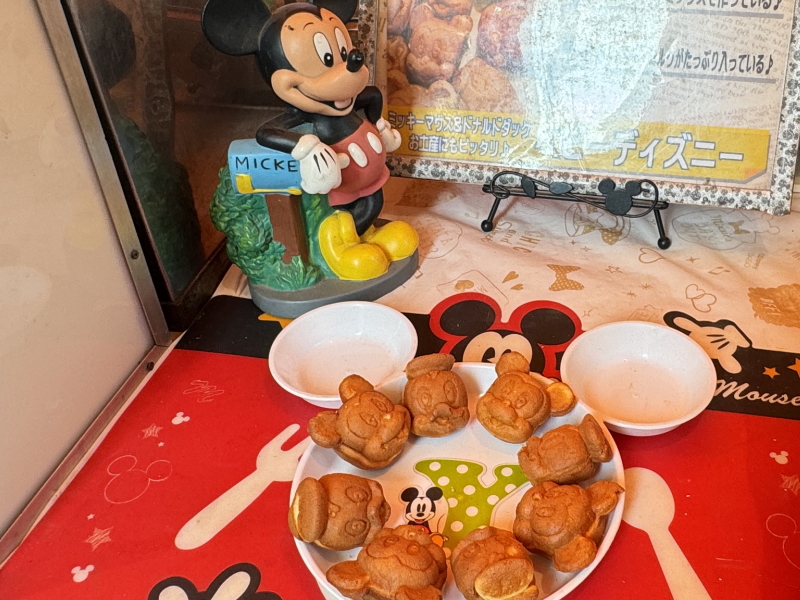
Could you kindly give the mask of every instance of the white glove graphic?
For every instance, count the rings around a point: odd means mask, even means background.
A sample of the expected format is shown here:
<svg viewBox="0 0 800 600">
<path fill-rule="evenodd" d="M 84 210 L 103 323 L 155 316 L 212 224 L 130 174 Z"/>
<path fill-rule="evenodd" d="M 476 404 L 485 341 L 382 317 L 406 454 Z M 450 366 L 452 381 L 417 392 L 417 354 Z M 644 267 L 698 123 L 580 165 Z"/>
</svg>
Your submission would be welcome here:
<svg viewBox="0 0 800 600">
<path fill-rule="evenodd" d="M 750 343 L 734 325 L 728 325 L 723 328 L 710 326 L 702 326 L 687 318 L 679 317 L 674 319 L 674 324 L 678 327 L 689 332 L 689 337 L 702 346 L 712 359 L 716 359 L 725 371 L 732 374 L 741 373 L 742 367 L 738 360 L 733 356 L 737 349 L 750 347 Z"/>
<path fill-rule="evenodd" d="M 376 128 L 377 128 L 384 146 L 387 152 L 392 152 L 401 146 L 401 135 L 397 130 L 392 128 L 390 124 L 384 118 L 380 118 L 376 124 Z"/>
<path fill-rule="evenodd" d="M 320 141 L 318 137 L 308 133 L 300 139 L 291 154 L 300 164 L 301 186 L 308 194 L 326 194 L 341 184 L 341 169 L 347 166 L 349 159 L 346 154 L 338 154 L 327 145 Z"/>
</svg>

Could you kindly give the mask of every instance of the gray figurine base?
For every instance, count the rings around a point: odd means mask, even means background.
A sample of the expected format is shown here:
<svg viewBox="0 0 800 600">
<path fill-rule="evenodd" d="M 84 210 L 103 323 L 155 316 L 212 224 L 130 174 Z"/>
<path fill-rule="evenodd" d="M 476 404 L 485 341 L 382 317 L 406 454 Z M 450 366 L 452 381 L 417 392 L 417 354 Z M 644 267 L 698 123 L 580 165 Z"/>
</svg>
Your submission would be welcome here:
<svg viewBox="0 0 800 600">
<path fill-rule="evenodd" d="M 387 272 L 381 276 L 367 281 L 349 281 L 332 278 L 327 278 L 310 287 L 295 291 L 279 291 L 264 285 L 248 284 L 253 301 L 259 309 L 272 316 L 282 318 L 295 318 L 311 310 L 327 304 L 346 301 L 372 301 L 384 296 L 404 283 L 416 272 L 419 262 L 419 254 L 417 250 L 410 257 L 391 263 Z"/>
</svg>

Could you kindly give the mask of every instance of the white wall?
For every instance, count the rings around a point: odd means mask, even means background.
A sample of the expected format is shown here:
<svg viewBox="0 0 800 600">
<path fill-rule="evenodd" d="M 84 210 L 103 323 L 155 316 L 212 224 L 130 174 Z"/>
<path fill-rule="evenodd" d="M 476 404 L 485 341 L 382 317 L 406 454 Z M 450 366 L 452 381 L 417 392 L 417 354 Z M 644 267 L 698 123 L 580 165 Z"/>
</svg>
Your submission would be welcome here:
<svg viewBox="0 0 800 600">
<path fill-rule="evenodd" d="M 34 0 L 3 0 L 0 12 L 0 533 L 5 530 L 153 344 L 74 114 Z"/>
</svg>

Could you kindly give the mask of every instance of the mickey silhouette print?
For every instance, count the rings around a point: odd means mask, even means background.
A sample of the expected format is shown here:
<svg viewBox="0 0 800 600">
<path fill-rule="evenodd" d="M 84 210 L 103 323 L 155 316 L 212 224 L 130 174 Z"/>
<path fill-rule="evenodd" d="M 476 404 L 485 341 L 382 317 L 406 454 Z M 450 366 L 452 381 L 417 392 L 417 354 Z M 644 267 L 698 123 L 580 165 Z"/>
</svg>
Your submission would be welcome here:
<svg viewBox="0 0 800 600">
<path fill-rule="evenodd" d="M 75 567 L 71 570 L 73 582 L 80 583 L 86 580 L 91 572 L 95 569 L 94 565 L 88 564 L 85 568 L 78 566 Z"/>
<path fill-rule="evenodd" d="M 145 493 L 152 482 L 160 482 L 166 480 L 172 473 L 172 466 L 170 462 L 165 460 L 157 460 L 149 464 L 144 470 L 137 468 L 137 458 L 131 455 L 123 455 L 112 461 L 107 468 L 107 472 L 113 476 L 106 486 L 104 492 L 105 499 L 112 504 L 124 504 L 134 501 Z"/>
<path fill-rule="evenodd" d="M 614 215 L 626 215 L 633 205 L 633 197 L 641 194 L 642 190 L 641 183 L 637 181 L 630 181 L 625 184 L 624 189 L 618 189 L 612 179 L 603 179 L 598 186 L 598 191 L 605 196 L 605 205 L 607 210 Z"/>
<path fill-rule="evenodd" d="M 215 578 L 206 591 L 198 591 L 197 587 L 190 581 L 182 577 L 171 577 L 160 582 L 154 586 L 148 595 L 147 600 L 281 600 L 280 596 L 272 592 L 257 592 L 262 577 L 257 567 L 248 563 L 239 563 L 227 568 Z"/>
</svg>

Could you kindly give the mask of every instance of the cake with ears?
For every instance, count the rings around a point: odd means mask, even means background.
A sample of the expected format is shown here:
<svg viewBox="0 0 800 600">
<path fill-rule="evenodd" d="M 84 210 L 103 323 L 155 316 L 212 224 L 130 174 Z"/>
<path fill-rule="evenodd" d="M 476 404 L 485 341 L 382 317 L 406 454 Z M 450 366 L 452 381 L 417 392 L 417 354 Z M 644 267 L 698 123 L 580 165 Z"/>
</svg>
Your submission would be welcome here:
<svg viewBox="0 0 800 600">
<path fill-rule="evenodd" d="M 551 416 L 564 416 L 575 406 L 576 398 L 567 384 L 559 382 L 552 382 L 538 374 L 531 372 L 528 359 L 518 352 L 509 352 L 502 355 L 498 361 L 495 368 L 498 378 L 478 401 L 476 408 L 476 415 L 481 424 L 494 436 L 509 443 L 523 443 Z"/>
<path fill-rule="evenodd" d="M 598 546 L 604 534 L 607 515 L 613 511 L 623 488 L 615 482 L 601 481 L 594 483 L 585 489 L 578 485 L 561 485 L 548 481 L 531 488 L 525 493 L 517 506 L 513 529 L 514 536 L 529 550 L 550 558 L 555 569 L 562 572 L 574 572 L 589 566 L 596 558 Z"/>
<path fill-rule="evenodd" d="M 455 360 L 451 354 L 432 354 L 418 357 L 409 362 L 405 370 L 408 381 L 403 392 L 402 403 L 411 413 L 412 423 L 411 430 L 416 436 L 431 437 L 445 437 L 466 426 L 469 420 L 468 398 L 465 386 L 460 376 L 452 371 Z"/>
<path fill-rule="evenodd" d="M 527 550 L 509 531 L 488 526 L 472 531 L 457 544 L 451 556 L 451 566 L 456 585 L 467 600 L 536 600 L 539 591 L 535 583 L 535 576 L 533 563 Z"/>
<path fill-rule="evenodd" d="M 343 403 L 337 411 L 322 411 L 309 421 L 308 432 L 313 441 L 320 446 L 333 449 L 342 459 L 362 469 L 369 470 L 381 469 L 392 463 L 401 453 L 408 439 L 411 426 L 410 416 L 405 407 L 393 404 L 386 396 L 376 391 L 370 383 L 358 375 L 350 375 L 339 384 L 339 394 Z"/>
<path fill-rule="evenodd" d="M 292 500 L 289 515 L 289 529 L 295 538 L 325 548 L 338 551 L 353 549 L 371 541 L 391 516 L 391 509 L 384 497 L 382 486 L 376 481 L 345 473 L 331 473 L 316 479 L 309 477 L 301 481 Z"/>
<path fill-rule="evenodd" d="M 531 437 L 518 453 L 518 459 L 522 471 L 534 486 L 547 480 L 562 484 L 581 482 L 591 477 L 598 471 L 599 463 L 611 461 L 613 451 L 597 421 L 591 414 L 587 414 L 579 425 L 563 425 L 549 431 L 540 437 Z"/>
<path fill-rule="evenodd" d="M 412 525 L 402 525 L 393 529 L 385 528 L 379 531 L 374 539 L 360 550 L 356 559 L 335 564 L 326 573 L 327 580 L 344 596 L 357 600 L 442 600 L 441 590 L 447 577 L 447 565 L 444 550 L 433 542 L 424 528 Z"/>
</svg>

